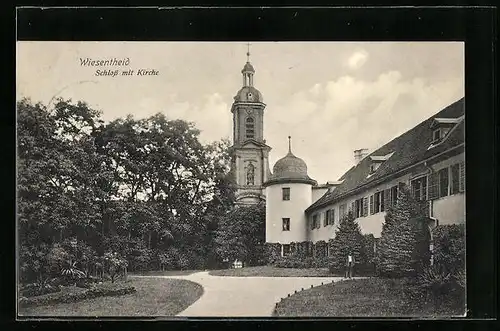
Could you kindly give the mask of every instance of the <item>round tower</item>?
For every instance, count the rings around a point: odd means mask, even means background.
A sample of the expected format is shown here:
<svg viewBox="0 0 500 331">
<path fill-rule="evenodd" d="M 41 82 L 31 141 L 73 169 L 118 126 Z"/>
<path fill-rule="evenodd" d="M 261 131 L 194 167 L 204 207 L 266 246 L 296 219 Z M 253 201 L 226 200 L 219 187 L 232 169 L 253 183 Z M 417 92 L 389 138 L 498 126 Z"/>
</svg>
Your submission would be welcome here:
<svg viewBox="0 0 500 331">
<path fill-rule="evenodd" d="M 273 168 L 273 172 L 269 179 L 264 183 L 266 199 L 266 242 L 271 243 L 279 243 L 285 245 L 294 242 L 307 241 L 307 221 L 304 210 L 312 204 L 312 187 L 318 183 L 307 175 L 307 165 L 303 160 L 295 156 L 291 150 L 291 137 L 289 137 L 289 150 L 287 155 L 276 162 Z"/>
</svg>

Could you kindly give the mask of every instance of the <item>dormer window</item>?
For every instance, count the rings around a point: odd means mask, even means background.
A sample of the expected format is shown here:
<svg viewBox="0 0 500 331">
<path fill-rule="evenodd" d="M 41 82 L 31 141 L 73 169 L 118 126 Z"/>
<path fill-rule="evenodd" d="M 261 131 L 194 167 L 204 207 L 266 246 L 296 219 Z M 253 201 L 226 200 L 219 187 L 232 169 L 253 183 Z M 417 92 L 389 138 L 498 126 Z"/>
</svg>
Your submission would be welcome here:
<svg viewBox="0 0 500 331">
<path fill-rule="evenodd" d="M 368 177 L 375 173 L 382 163 L 389 159 L 394 153 L 395 152 L 392 152 L 382 156 L 371 155 L 370 158 L 370 168 Z"/>
<path fill-rule="evenodd" d="M 372 163 L 370 166 L 370 174 L 372 174 L 379 168 L 380 164 L 379 162 L 375 163 Z"/>
<path fill-rule="evenodd" d="M 434 118 L 431 124 L 432 136 L 432 142 L 430 148 L 435 146 L 444 140 L 450 131 L 462 120 L 463 120 L 464 116 L 456 118 Z"/>
<path fill-rule="evenodd" d="M 439 128 L 433 131 L 433 140 L 431 141 L 435 142 L 438 142 L 441 138 L 441 129 Z"/>
</svg>

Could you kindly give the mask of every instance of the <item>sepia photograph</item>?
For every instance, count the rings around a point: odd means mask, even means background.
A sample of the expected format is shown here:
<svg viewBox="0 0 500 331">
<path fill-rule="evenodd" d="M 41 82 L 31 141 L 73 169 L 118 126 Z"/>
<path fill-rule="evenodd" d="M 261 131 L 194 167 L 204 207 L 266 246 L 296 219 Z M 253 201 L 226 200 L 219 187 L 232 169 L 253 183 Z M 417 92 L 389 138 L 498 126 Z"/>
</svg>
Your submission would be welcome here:
<svg viewBox="0 0 500 331">
<path fill-rule="evenodd" d="M 250 317 L 283 318 L 295 317 L 434 318 L 464 317 L 466 313 L 465 108 L 465 42 L 288 42 L 240 41 L 228 42 L 116 41 L 23 41 L 16 42 L 16 132 L 17 154 L 16 243 L 17 319 L 97 317 Z"/>
</svg>

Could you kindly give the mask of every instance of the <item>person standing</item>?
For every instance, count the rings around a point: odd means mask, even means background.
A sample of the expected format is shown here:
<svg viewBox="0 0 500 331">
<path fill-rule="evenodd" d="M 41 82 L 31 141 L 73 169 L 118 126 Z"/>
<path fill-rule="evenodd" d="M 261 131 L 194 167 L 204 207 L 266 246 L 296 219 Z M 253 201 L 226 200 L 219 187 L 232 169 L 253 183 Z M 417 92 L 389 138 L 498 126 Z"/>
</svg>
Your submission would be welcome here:
<svg viewBox="0 0 500 331">
<path fill-rule="evenodd" d="M 346 262 L 346 278 L 347 278 L 351 279 L 353 275 L 353 271 L 354 263 L 355 263 L 353 254 L 350 252 L 347 257 Z"/>
</svg>

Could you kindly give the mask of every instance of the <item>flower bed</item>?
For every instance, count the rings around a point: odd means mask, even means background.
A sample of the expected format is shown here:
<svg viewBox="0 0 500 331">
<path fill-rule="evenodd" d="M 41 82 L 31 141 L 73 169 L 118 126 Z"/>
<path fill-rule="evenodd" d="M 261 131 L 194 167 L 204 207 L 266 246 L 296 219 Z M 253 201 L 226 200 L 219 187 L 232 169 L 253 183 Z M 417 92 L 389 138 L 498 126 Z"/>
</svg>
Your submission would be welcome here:
<svg viewBox="0 0 500 331">
<path fill-rule="evenodd" d="M 136 292 L 136 288 L 125 283 L 115 283 L 113 284 L 101 284 L 91 287 L 90 289 L 78 291 L 64 291 L 33 297 L 21 297 L 19 300 L 20 307 L 25 307 L 45 305 L 49 305 L 59 303 L 69 303 L 104 296 L 117 296 L 129 294 Z"/>
</svg>

